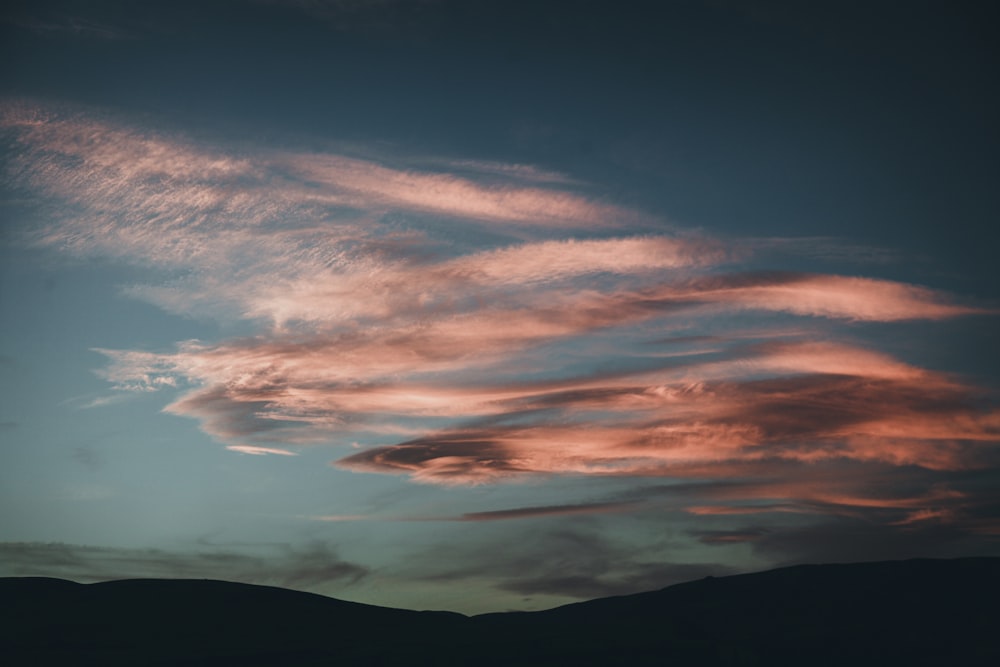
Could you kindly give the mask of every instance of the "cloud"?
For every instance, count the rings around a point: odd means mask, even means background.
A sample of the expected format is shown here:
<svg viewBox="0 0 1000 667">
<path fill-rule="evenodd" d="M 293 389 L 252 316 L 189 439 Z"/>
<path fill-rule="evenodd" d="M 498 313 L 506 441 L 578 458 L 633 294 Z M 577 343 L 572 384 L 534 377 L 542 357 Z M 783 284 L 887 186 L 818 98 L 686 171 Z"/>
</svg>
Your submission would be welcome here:
<svg viewBox="0 0 1000 667">
<path fill-rule="evenodd" d="M 482 513 L 487 521 L 470 528 L 476 537 L 419 550 L 407 557 L 406 577 L 440 583 L 476 582 L 488 577 L 498 589 L 527 595 L 589 598 L 646 591 L 693 579 L 782 564 L 995 554 L 1000 542 L 995 469 L 953 472 L 839 459 L 823 465 L 802 465 L 793 461 L 757 461 L 744 464 L 711 464 L 700 468 L 709 475 L 697 479 L 669 478 L 652 485 L 634 480 L 628 485 L 602 486 L 619 490 L 568 506 L 564 515 L 543 506 L 522 508 L 531 520 L 496 525 L 489 512 Z M 496 510 L 497 519 L 519 518 L 517 511 Z M 571 511 L 590 506 L 598 510 L 592 513 Z M 630 509 L 610 515 L 602 510 Z M 588 488 L 603 488 L 594 482 Z"/>
<path fill-rule="evenodd" d="M 751 528 L 740 530 L 711 530 L 693 531 L 701 542 L 708 544 L 728 544 L 752 542 L 759 539 L 765 534 L 764 530 Z"/>
<path fill-rule="evenodd" d="M 712 475 L 688 482 L 667 479 L 662 485 L 634 488 L 616 497 L 638 503 L 649 522 L 681 531 L 718 552 L 717 558 L 725 563 L 737 547 L 743 560 L 747 552 L 769 565 L 807 562 L 854 561 L 916 557 L 951 557 L 969 553 L 988 555 L 1000 548 L 995 464 L 976 470 L 946 471 L 840 459 L 819 465 L 802 465 L 792 461 L 758 461 L 735 466 L 709 466 L 701 470 Z"/>
<path fill-rule="evenodd" d="M 230 445 L 226 448 L 231 451 L 254 455 L 263 455 L 274 454 L 288 456 L 295 456 L 297 453 L 284 449 L 269 447 L 260 447 L 245 445 Z"/>
<path fill-rule="evenodd" d="M 885 322 L 912 319 L 942 319 L 962 315 L 996 313 L 992 310 L 956 304 L 946 295 L 921 287 L 883 280 L 828 275 L 780 274 L 749 274 L 723 277 L 705 281 L 698 285 L 689 298 L 755 309 L 791 312 L 795 314 L 856 320 Z"/>
<path fill-rule="evenodd" d="M 293 175 L 297 181 L 325 190 L 338 203 L 374 207 L 381 206 L 414 212 L 431 213 L 472 220 L 574 229 L 619 227 L 628 222 L 640 222 L 646 220 L 636 212 L 591 200 L 576 194 L 548 187 L 530 187 L 523 184 L 494 183 L 484 184 L 448 173 L 429 173 L 386 167 L 371 161 L 340 156 L 296 153 L 276 155 L 274 164 L 277 169 Z"/>
<path fill-rule="evenodd" d="M 852 562 L 878 560 L 892 560 L 918 557 L 933 558 L 950 558 L 980 555 L 993 557 L 1000 548 L 1000 541 L 995 536 L 986 536 L 969 531 L 960 524 L 944 521 L 925 521 L 922 526 L 906 525 L 892 526 L 864 517 L 832 517 L 816 522 L 762 535 L 752 543 L 755 553 L 780 563 L 823 562 Z"/>
<path fill-rule="evenodd" d="M 808 344 L 769 345 L 748 357 L 592 382 L 574 388 L 532 392 L 526 387 L 516 400 L 496 401 L 491 405 L 508 408 L 508 422 L 502 414 L 483 424 L 446 430 L 397 444 L 360 451 L 338 462 L 352 469 L 410 474 L 415 480 L 440 483 L 480 483 L 529 474 L 572 474 L 682 477 L 701 474 L 700 466 L 782 460 L 809 465 L 839 459 L 946 470 L 986 466 L 983 456 L 995 446 L 1000 436 L 1000 411 L 982 408 L 976 391 L 935 374 L 907 366 L 884 356 L 843 346 Z"/>
<path fill-rule="evenodd" d="M 497 286 L 528 284 L 570 279 L 582 275 L 604 273 L 625 275 L 667 269 L 716 264 L 726 259 L 729 253 L 722 245 L 708 239 L 642 236 L 634 237 L 602 239 L 562 240 L 525 244 L 468 255 L 428 269 L 433 281 L 436 273 L 462 281 Z"/>
<path fill-rule="evenodd" d="M 724 576 L 736 573 L 734 568 L 714 563 L 630 563 L 626 562 L 620 572 L 610 576 L 605 568 L 587 563 L 575 564 L 563 572 L 548 571 L 538 576 L 512 579 L 504 583 L 500 588 L 527 595 L 547 594 L 567 596 L 582 599 L 590 599 L 631 594 L 661 589 L 672 585 L 711 576 Z"/>
<path fill-rule="evenodd" d="M 495 173 L 485 183 L 451 174 L 389 166 L 373 160 L 328 153 L 291 152 L 265 149 L 249 154 L 174 135 L 131 127 L 99 115 L 57 110 L 24 102 L 6 102 L 0 123 L 19 148 L 9 171 L 19 185 L 37 188 L 75 205 L 74 213 L 48 229 L 41 241 L 66 244 L 80 252 L 109 254 L 166 264 L 199 262 L 208 253 L 220 251 L 219 242 L 259 242 L 263 248 L 282 249 L 296 245 L 296 238 L 340 240 L 337 231 L 354 240 L 367 238 L 365 215 L 398 211 L 414 214 L 431 213 L 467 221 L 575 229 L 616 227 L 644 217 L 637 212 L 592 200 L 542 175 L 540 184 L 532 184 L 529 170 L 516 170 L 514 179 Z"/>
<path fill-rule="evenodd" d="M 339 558 L 334 550 L 324 543 L 318 542 L 296 548 L 283 546 L 268 553 L 255 554 L 207 548 L 196 552 L 175 552 L 156 549 L 132 549 L 56 543 L 26 542 L 0 542 L 0 572 L 5 576 L 39 576 L 65 578 L 83 583 L 132 578 L 203 578 L 300 588 L 334 584 L 342 587 L 358 582 L 370 573 L 366 568 Z"/>
<path fill-rule="evenodd" d="M 457 519 L 463 521 L 489 521 L 583 514 L 615 513 L 634 509 L 637 504 L 628 502 L 605 502 L 603 503 L 585 503 L 570 505 L 562 505 L 530 507 L 469 513 L 463 514 Z"/>
<path fill-rule="evenodd" d="M 319 147 L 310 151 L 203 140 L 129 123 L 111 115 L 14 101 L 5 103 L 0 124 L 12 147 L 8 182 L 45 214 L 23 237 L 36 245 L 73 256 L 98 257 L 146 269 L 147 283 L 125 286 L 125 292 L 175 313 L 237 322 L 246 336 L 213 341 L 187 340 L 163 351 L 99 349 L 109 360 L 102 373 L 119 391 L 165 391 L 166 412 L 196 419 L 205 431 L 239 454 L 287 455 L 306 445 L 356 445 L 335 464 L 351 471 L 401 475 L 430 485 L 484 484 L 555 475 L 705 482 L 674 508 L 686 516 L 727 520 L 868 516 L 902 529 L 932 522 L 968 521 L 970 488 L 959 501 L 918 484 L 896 497 L 879 498 L 877 484 L 901 485 L 916 469 L 939 485 L 959 474 L 995 468 L 1000 413 L 988 389 L 897 357 L 864 340 L 866 323 L 891 323 L 895 328 L 997 311 L 931 288 L 868 276 L 744 270 L 756 252 L 819 254 L 851 246 L 818 239 L 742 242 L 675 227 L 596 195 L 590 185 L 531 166 L 445 158 L 366 156 Z M 458 515 L 469 521 L 616 511 L 625 499 L 601 499 L 575 506 L 542 506 Z M 813 473 L 847 465 L 857 484 L 816 480 Z M 733 525 L 702 536 L 711 544 L 735 541 L 749 529 Z M 789 481 L 812 478 L 811 488 Z"/>
<path fill-rule="evenodd" d="M 528 596 L 551 596 L 575 599 L 586 599 L 643 592 L 711 575 L 717 576 L 736 572 L 733 568 L 718 562 L 676 562 L 676 555 L 672 558 L 663 557 L 667 546 L 659 542 L 632 543 L 609 539 L 585 524 L 571 523 L 572 519 L 554 526 L 550 524 L 522 530 L 515 534 L 482 535 L 476 540 L 449 545 L 446 555 L 440 546 L 413 553 L 407 560 L 406 577 L 435 583 L 473 581 L 488 577 L 498 589 Z"/>
</svg>

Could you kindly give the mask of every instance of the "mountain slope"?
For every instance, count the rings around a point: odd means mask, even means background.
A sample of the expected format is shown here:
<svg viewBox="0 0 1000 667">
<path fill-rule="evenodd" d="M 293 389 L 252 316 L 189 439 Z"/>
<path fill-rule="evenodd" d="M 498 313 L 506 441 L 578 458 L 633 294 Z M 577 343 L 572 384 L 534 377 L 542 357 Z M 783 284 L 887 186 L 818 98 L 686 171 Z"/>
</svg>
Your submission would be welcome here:
<svg viewBox="0 0 1000 667">
<path fill-rule="evenodd" d="M 0 647 L 24 659 L 24 664 L 162 665 L 301 665 L 324 664 L 380 664 L 398 654 L 424 652 L 425 637 L 434 637 L 467 618 L 458 614 L 391 609 L 337 600 L 323 596 L 277 588 L 207 580 L 124 580 L 84 585 L 53 578 L 0 579 L 0 600 L 4 600 L 0 623 Z M 388 646 L 384 638 L 390 627 L 396 640 Z"/>
<path fill-rule="evenodd" d="M 698 580 L 648 593 L 595 600 L 531 614 L 509 614 L 475 617 L 473 622 L 503 626 L 507 632 L 533 642 L 539 651 L 548 647 L 555 664 L 616 664 L 777 665 L 885 665 L 1000 664 L 1000 558 L 972 558 L 953 560 L 917 560 L 839 565 L 804 565 L 752 574 Z M 628 660 L 618 660 L 627 649 Z"/>
<path fill-rule="evenodd" d="M 0 579 L 0 660 L 5 664 L 44 665 L 601 665 L 1000 665 L 1000 557 L 790 567 L 761 573 L 699 580 L 648 593 L 584 602 L 542 612 L 489 614 L 468 618 L 458 614 L 387 609 L 276 588 L 203 580 L 128 580 L 85 585 L 54 579 L 34 578 Z"/>
</svg>

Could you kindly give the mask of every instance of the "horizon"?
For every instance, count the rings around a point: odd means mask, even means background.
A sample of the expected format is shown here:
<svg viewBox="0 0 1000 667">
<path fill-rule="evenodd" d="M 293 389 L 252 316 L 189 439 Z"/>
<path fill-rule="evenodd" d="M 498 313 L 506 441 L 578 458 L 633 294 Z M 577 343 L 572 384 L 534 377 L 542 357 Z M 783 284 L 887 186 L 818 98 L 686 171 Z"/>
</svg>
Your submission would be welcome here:
<svg viewBox="0 0 1000 667">
<path fill-rule="evenodd" d="M 274 585 L 220 579 L 198 578 L 141 578 L 109 579 L 87 582 L 81 582 L 63 578 L 47 576 L 18 576 L 12 577 L 0 576 L 0 580 L 7 579 L 41 579 L 69 583 L 84 586 L 107 583 L 130 582 L 188 582 L 229 584 L 240 586 L 266 588 L 323 597 L 339 602 L 344 602 L 389 610 L 454 614 L 467 618 L 486 615 L 507 614 L 517 614 L 549 611 L 575 605 L 589 602 L 663 592 L 671 588 L 710 580 L 759 575 L 801 568 L 819 568 L 842 567 L 853 568 L 859 566 L 896 565 L 903 563 L 934 561 L 947 562 L 981 560 L 1000 560 L 998 556 L 970 556 L 950 558 L 930 558 L 918 557 L 894 560 L 826 563 L 799 563 L 760 570 L 715 576 L 709 575 L 695 579 L 676 582 L 655 590 L 638 591 L 631 593 L 573 601 L 552 607 L 530 610 L 516 609 L 482 612 L 470 614 L 451 610 L 412 608 L 386 607 L 337 598 L 323 593 Z"/>
<path fill-rule="evenodd" d="M 583 600 L 662 589 L 677 583 L 801 564 L 1000 556 L 1000 274 L 996 270 L 1000 111 L 987 9 L 970 2 L 926 4 L 686 0 L 674 3 L 459 0 L 219 0 L 200 2 L 15 2 L 1 10 L 0 357 L 0 576 L 46 576 L 88 583 L 121 578 L 215 578 L 294 589 L 365 604 L 474 614 L 547 609 Z"/>
</svg>

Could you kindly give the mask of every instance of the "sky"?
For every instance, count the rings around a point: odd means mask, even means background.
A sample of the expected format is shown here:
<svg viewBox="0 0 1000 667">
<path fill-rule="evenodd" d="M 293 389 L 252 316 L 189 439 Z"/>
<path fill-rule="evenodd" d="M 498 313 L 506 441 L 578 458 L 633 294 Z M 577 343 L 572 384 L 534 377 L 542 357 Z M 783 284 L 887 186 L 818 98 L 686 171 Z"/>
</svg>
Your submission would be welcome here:
<svg viewBox="0 0 1000 667">
<path fill-rule="evenodd" d="M 468 0 L 243 0 L 193 2 L 8 2 L 0 12 L 0 217 L 0 576 L 55 576 L 86 582 L 133 577 L 213 578 L 289 587 L 376 605 L 471 612 L 542 609 L 583 599 L 658 589 L 676 582 L 800 563 L 1000 555 L 1000 316 L 997 53 L 983 3 L 681 0 L 661 3 Z"/>
</svg>

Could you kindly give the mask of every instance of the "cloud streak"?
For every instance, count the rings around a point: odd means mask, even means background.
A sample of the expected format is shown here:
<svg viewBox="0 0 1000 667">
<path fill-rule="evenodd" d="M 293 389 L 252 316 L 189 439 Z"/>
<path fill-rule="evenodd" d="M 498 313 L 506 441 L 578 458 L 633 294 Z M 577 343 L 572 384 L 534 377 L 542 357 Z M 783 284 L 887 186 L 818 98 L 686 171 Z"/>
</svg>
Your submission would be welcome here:
<svg viewBox="0 0 1000 667">
<path fill-rule="evenodd" d="M 361 580 L 370 573 L 366 568 L 343 560 L 327 544 L 318 542 L 298 548 L 284 547 L 273 553 L 257 554 L 231 550 L 205 549 L 194 552 L 177 552 L 155 549 L 132 549 L 56 543 L 26 542 L 0 542 L 0 570 L 4 576 L 40 576 L 65 578 L 83 583 L 132 578 L 204 578 L 301 588 L 328 585 L 348 586 Z"/>
<path fill-rule="evenodd" d="M 464 521 L 491 521 L 573 515 L 583 515 L 620 512 L 634 509 L 637 504 L 626 502 L 606 502 L 604 503 L 584 503 L 572 505 L 563 505 L 528 507 L 511 509 L 469 513 L 462 514 L 457 520 Z"/>
</svg>

